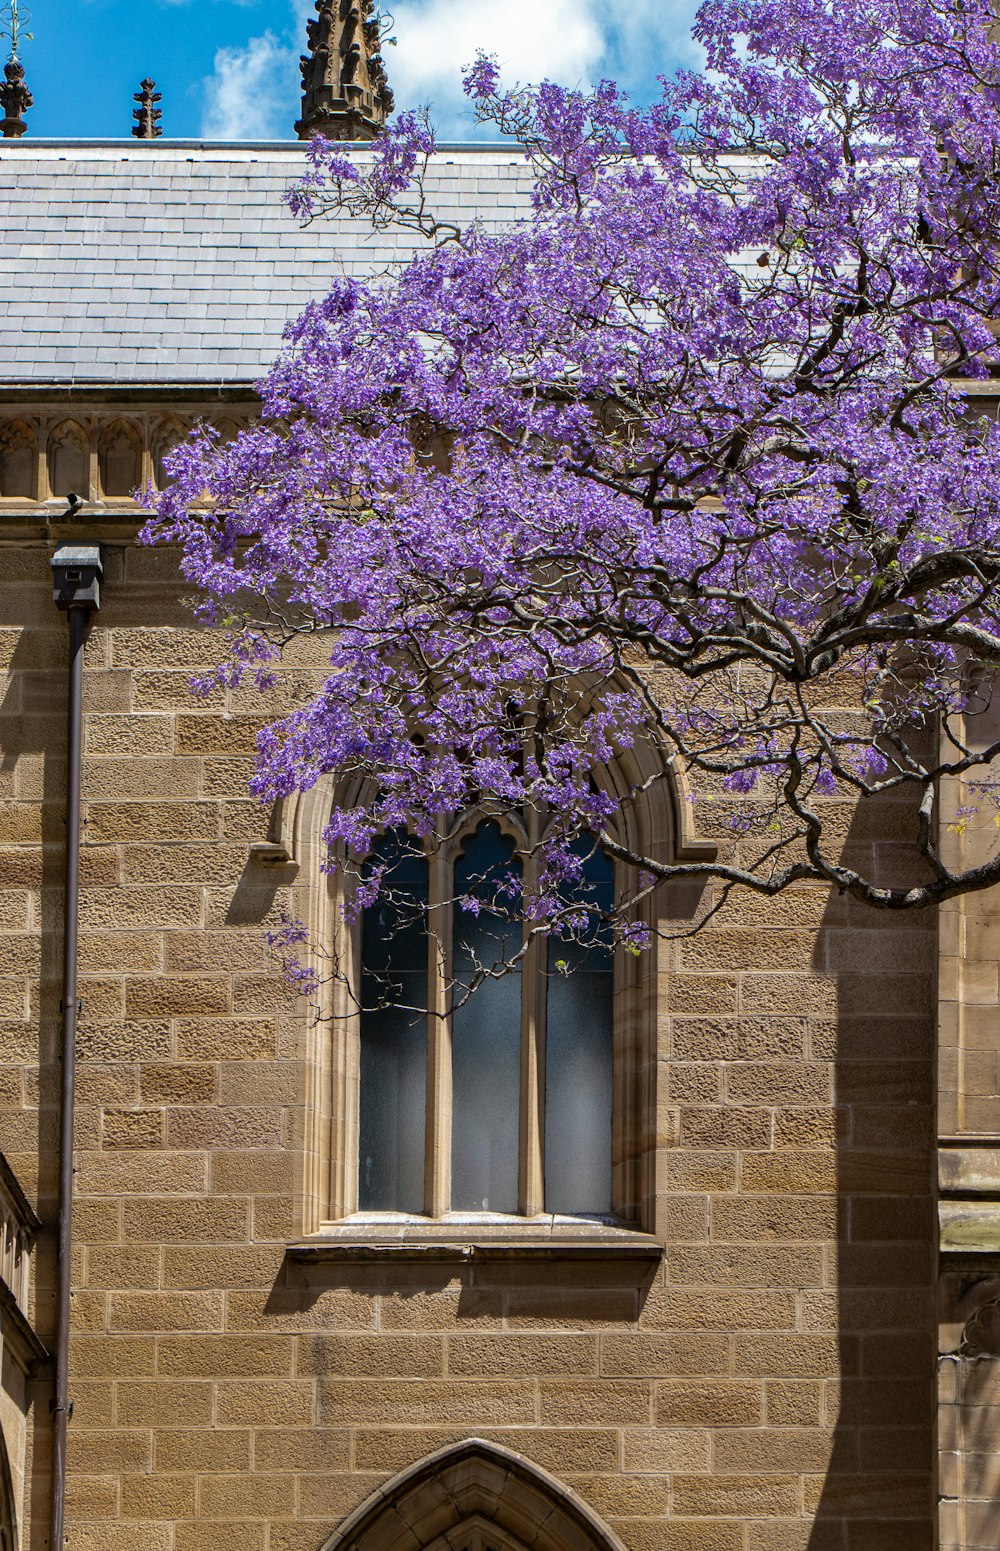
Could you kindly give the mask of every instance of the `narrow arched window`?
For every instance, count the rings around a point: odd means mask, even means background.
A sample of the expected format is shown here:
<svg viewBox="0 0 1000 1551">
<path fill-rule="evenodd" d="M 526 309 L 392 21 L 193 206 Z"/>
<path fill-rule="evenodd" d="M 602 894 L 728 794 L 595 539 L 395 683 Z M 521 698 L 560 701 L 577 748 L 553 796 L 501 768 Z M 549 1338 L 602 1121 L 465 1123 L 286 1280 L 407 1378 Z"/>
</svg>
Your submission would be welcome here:
<svg viewBox="0 0 1000 1551">
<path fill-rule="evenodd" d="M 422 1211 L 423 1195 L 427 1046 L 425 1009 L 428 1004 L 428 861 L 406 836 L 394 832 L 379 839 L 372 862 L 385 870 L 385 886 L 376 904 L 363 914 L 362 957 L 359 1135 L 358 1202 L 360 1210 Z"/>
<path fill-rule="evenodd" d="M 452 1014 L 452 1208 L 456 1210 L 489 1210 L 513 1214 L 518 1208 L 519 1170 L 520 1051 L 522 1036 L 520 966 L 498 975 L 497 969 L 513 960 L 520 946 L 520 921 L 513 921 L 503 898 L 509 875 L 522 871 L 515 859 L 513 842 L 493 823 L 483 823 L 467 842 L 454 870 L 452 973 L 457 1005 Z M 484 903 L 474 911 L 463 903 L 472 896 Z"/>
<path fill-rule="evenodd" d="M 546 942 L 526 935 L 519 909 L 524 870 L 516 839 L 490 819 L 466 831 L 453 854 L 428 858 L 413 841 L 395 834 L 381 838 L 369 864 L 383 870 L 387 888 L 363 914 L 358 1115 L 358 1209 L 362 1212 L 548 1214 L 605 1217 L 612 1213 L 612 1141 L 615 956 L 609 928 L 597 922 L 614 903 L 614 876 L 609 860 L 591 840 L 580 841 L 581 880 L 563 893 L 566 907 L 587 904 L 592 927 L 580 942 L 577 933 L 553 931 Z M 428 914 L 435 916 L 435 933 L 428 932 Z"/>
<path fill-rule="evenodd" d="M 550 936 L 547 946 L 546 1048 L 544 1182 L 546 1209 L 555 1213 L 601 1215 L 611 1212 L 611 1160 L 613 1053 L 610 1035 L 613 1019 L 613 946 L 608 925 L 591 915 L 597 923 L 583 941 Z M 578 844 L 585 888 L 576 892 L 603 912 L 609 912 L 614 902 L 613 868 L 605 854 L 585 840 Z M 589 1145 L 579 1145 L 585 1136 Z"/>
</svg>

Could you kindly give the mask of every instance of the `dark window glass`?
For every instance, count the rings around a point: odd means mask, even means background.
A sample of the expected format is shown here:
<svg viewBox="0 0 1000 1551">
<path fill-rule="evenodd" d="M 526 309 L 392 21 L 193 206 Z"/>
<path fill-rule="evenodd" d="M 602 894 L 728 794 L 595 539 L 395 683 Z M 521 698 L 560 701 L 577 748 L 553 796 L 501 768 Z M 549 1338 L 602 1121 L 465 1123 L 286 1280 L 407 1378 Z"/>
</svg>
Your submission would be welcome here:
<svg viewBox="0 0 1000 1551">
<path fill-rule="evenodd" d="M 584 942 L 563 941 L 553 934 L 548 943 L 545 1136 L 545 1210 L 565 1214 L 602 1215 L 611 1212 L 612 1039 L 613 1019 L 613 948 L 610 930 L 591 915 Z M 607 857 L 585 837 L 576 850 L 584 858 L 582 883 L 566 895 L 567 903 L 577 899 L 595 911 L 610 911 L 614 901 L 613 867 Z"/>
<path fill-rule="evenodd" d="M 378 840 L 372 861 L 387 868 L 387 891 L 364 915 L 362 937 L 362 1004 L 360 1045 L 359 1210 L 423 1211 L 426 1079 L 426 1010 L 428 994 L 428 861 L 407 837 L 392 832 Z"/>
<path fill-rule="evenodd" d="M 520 1084 L 521 970 L 481 981 L 463 1003 L 462 998 L 479 969 L 498 966 L 519 950 L 522 936 L 520 897 L 510 897 L 504 886 L 513 875 L 520 879 L 520 864 L 514 861 L 514 847 L 493 821 L 481 824 L 456 863 L 453 956 L 456 1007 L 453 1018 L 452 1208 L 458 1210 L 518 1211 L 519 1102 Z M 474 897 L 479 904 L 478 914 L 462 907 L 463 896 Z"/>
</svg>

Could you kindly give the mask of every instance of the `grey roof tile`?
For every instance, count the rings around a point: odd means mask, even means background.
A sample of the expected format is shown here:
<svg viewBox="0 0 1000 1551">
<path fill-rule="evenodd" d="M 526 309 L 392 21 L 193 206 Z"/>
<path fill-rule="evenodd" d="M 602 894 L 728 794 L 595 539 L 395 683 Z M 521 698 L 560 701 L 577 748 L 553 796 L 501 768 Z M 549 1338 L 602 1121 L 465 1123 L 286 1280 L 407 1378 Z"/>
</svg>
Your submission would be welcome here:
<svg viewBox="0 0 1000 1551">
<path fill-rule="evenodd" d="M 320 220 L 302 228 L 284 209 L 281 196 L 305 168 L 299 145 L 265 147 L 69 145 L 0 141 L 0 380 L 26 383 L 61 382 L 255 381 L 277 351 L 284 323 L 344 271 L 362 276 L 406 257 L 415 243 L 400 234 L 373 235 L 360 223 Z M 443 215 L 464 220 L 512 218 L 525 207 L 527 172 L 506 147 L 449 147 L 430 176 Z"/>
</svg>

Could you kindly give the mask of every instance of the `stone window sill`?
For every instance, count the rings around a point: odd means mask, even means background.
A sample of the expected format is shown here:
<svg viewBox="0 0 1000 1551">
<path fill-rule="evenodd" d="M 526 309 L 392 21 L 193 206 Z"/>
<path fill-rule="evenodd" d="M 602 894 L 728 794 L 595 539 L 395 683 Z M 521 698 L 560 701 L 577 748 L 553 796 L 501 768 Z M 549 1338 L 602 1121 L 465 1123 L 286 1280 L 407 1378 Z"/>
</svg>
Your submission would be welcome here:
<svg viewBox="0 0 1000 1551">
<path fill-rule="evenodd" d="M 537 1260 L 660 1261 L 664 1246 L 653 1236 L 601 1220 L 546 1215 L 529 1219 L 498 1214 L 449 1214 L 441 1219 L 381 1213 L 359 1215 L 324 1225 L 318 1233 L 286 1246 L 289 1259 L 303 1264 L 343 1260 L 368 1261 L 445 1261 L 464 1263 L 523 1258 Z"/>
</svg>

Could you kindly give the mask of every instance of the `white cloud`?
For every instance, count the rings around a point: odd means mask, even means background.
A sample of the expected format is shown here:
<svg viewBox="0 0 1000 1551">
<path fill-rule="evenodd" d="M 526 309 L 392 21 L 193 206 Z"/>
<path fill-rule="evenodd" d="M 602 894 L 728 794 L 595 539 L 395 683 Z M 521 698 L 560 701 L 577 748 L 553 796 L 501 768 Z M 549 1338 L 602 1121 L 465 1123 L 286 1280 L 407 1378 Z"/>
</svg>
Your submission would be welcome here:
<svg viewBox="0 0 1000 1551">
<path fill-rule="evenodd" d="M 216 52 L 213 75 L 203 83 L 204 102 L 200 135 L 206 139 L 230 140 L 290 138 L 298 107 L 298 49 L 282 41 L 270 32 L 250 40 L 244 48 L 221 48 Z"/>
<path fill-rule="evenodd" d="M 497 55 L 506 84 L 536 82 L 546 77 L 567 85 L 587 85 L 610 75 L 642 102 L 655 94 L 657 74 L 669 74 L 680 64 L 699 67 L 703 56 L 689 34 L 698 0 L 631 0 L 628 5 L 610 6 L 603 0 L 399 0 L 392 6 L 397 47 L 386 49 L 386 61 L 398 108 L 414 108 L 429 102 L 440 138 L 469 138 L 477 133 L 473 112 L 461 89 L 461 73 L 480 50 Z M 299 56 L 306 47 L 306 20 L 315 13 L 314 0 L 287 0 L 288 29 L 277 34 L 270 30 L 239 48 L 221 48 L 216 55 L 214 73 L 202 83 L 204 105 L 201 133 L 205 139 L 290 138 L 300 109 Z"/>
<path fill-rule="evenodd" d="M 594 0 L 492 0 L 486 5 L 463 0 L 398 0 L 393 9 L 398 46 L 387 51 L 387 65 L 397 102 L 403 108 L 432 103 L 434 123 L 442 136 L 468 137 L 474 121 L 461 89 L 461 69 L 472 62 L 479 50 L 497 55 L 505 81 L 536 81 L 546 77 L 571 85 L 587 82 L 598 74 L 605 47 Z"/>
</svg>

